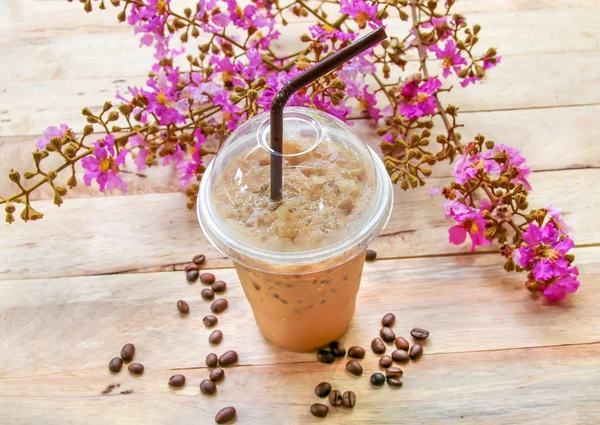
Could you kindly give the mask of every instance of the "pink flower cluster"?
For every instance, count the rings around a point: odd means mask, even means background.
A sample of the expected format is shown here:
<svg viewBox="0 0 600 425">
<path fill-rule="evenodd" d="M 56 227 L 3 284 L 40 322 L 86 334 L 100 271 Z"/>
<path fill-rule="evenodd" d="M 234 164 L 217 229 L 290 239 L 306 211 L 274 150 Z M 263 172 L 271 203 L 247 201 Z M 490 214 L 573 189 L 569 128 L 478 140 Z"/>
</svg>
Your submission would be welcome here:
<svg viewBox="0 0 600 425">
<path fill-rule="evenodd" d="M 453 200 L 447 200 L 445 203 L 446 216 L 454 219 L 458 223 L 449 229 L 449 242 L 453 244 L 459 245 L 463 243 L 468 235 L 471 240 L 471 252 L 475 251 L 476 246 L 486 245 L 492 243 L 485 238 L 486 223 L 483 218 L 481 210 L 466 205 L 460 202 Z"/>
<path fill-rule="evenodd" d="M 85 170 L 83 178 L 84 182 L 87 186 L 91 186 L 93 179 L 98 183 L 100 191 L 111 190 L 118 188 L 124 193 L 127 191 L 127 184 L 119 177 L 119 167 L 124 164 L 126 157 L 129 153 L 129 150 L 121 150 L 115 157 L 115 139 L 111 134 L 95 142 L 93 155 L 88 155 L 82 159 L 82 165 Z"/>
</svg>

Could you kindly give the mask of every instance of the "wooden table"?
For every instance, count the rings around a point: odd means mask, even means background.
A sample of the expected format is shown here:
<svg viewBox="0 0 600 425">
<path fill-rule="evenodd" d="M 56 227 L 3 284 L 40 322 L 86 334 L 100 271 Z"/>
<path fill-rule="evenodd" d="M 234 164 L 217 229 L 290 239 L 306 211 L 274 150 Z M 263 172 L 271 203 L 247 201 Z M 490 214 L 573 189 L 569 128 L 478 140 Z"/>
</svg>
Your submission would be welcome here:
<svg viewBox="0 0 600 425">
<path fill-rule="evenodd" d="M 193 213 L 185 209 L 185 197 L 177 191 L 174 169 L 157 167 L 141 174 L 125 174 L 132 194 L 107 196 L 80 184 L 60 209 L 53 206 L 48 191 L 40 192 L 36 204 L 46 215 L 40 222 L 0 225 L 0 423 L 9 424 L 210 424 L 219 408 L 232 404 L 238 408 L 237 424 L 295 424 L 321 423 L 308 413 L 316 383 L 328 381 L 341 390 L 353 389 L 359 397 L 355 409 L 332 411 L 326 422 L 349 424 L 600 424 L 600 228 L 598 224 L 600 147 L 600 5 L 597 0 L 559 0 L 531 1 L 462 0 L 458 7 L 472 22 L 483 24 L 482 43 L 497 46 L 504 62 L 481 87 L 453 91 L 450 100 L 461 107 L 466 137 L 479 133 L 523 149 L 533 169 L 531 205 L 561 207 L 574 230 L 582 285 L 578 294 L 554 306 L 533 297 L 523 288 L 524 275 L 506 274 L 492 246 L 474 253 L 448 244 L 441 199 L 431 199 L 427 188 L 397 195 L 393 219 L 373 247 L 382 259 L 366 265 L 355 319 L 343 342 L 365 346 L 378 334 L 380 316 L 391 310 L 397 315 L 396 333 L 406 336 L 414 325 L 431 330 L 422 359 L 405 367 L 404 388 L 370 390 L 368 376 L 377 369 L 375 356 L 368 350 L 362 379 L 347 375 L 343 360 L 327 366 L 316 362 L 315 355 L 283 352 L 265 341 L 255 326 L 231 263 L 206 243 Z M 35 140 L 47 125 L 64 122 L 81 129 L 83 106 L 98 107 L 118 89 L 143 82 L 152 53 L 139 49 L 127 26 L 116 24 L 113 11 L 84 15 L 79 4 L 45 0 L 10 0 L 0 3 L 0 172 L 27 167 Z M 188 285 L 181 270 L 194 254 L 202 252 L 209 258 L 207 268 L 229 283 L 230 308 L 220 318 L 225 341 L 217 348 L 211 348 L 201 321 L 209 306 L 200 297 L 200 284 Z M 203 360 L 210 351 L 222 352 L 235 348 L 240 354 L 239 366 L 228 369 L 215 398 L 201 396 L 197 384 L 208 375 Z M 106 365 L 127 341 L 137 345 L 136 360 L 147 366 L 144 375 L 136 379 L 125 370 L 111 377 Z M 187 375 L 187 387 L 176 392 L 167 386 L 168 378 L 176 372 Z M 429 188 L 449 182 L 450 166 L 438 166 Z M 178 299 L 186 299 L 192 308 L 189 317 L 181 319 L 174 305 Z M 374 129 L 356 124 L 364 137 L 376 141 Z M 108 384 L 121 384 L 108 395 L 101 394 Z M 7 178 L 0 179 L 0 193 L 6 193 Z M 298 34 L 290 30 L 290 43 Z"/>
</svg>

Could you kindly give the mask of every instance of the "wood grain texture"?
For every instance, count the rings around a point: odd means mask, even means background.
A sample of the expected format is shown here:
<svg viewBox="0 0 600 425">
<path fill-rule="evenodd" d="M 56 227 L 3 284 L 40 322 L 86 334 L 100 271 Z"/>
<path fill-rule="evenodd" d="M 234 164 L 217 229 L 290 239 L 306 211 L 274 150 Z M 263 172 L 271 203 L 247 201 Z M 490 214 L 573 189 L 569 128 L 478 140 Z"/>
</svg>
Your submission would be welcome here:
<svg viewBox="0 0 600 425">
<path fill-rule="evenodd" d="M 3 242 L 0 246 L 0 279 L 69 276 L 112 273 L 160 267 L 171 269 L 177 263 L 180 267 L 194 255 L 201 252 L 214 261 L 212 267 L 231 266 L 230 262 L 214 249 L 203 235 L 197 221 L 195 211 L 186 210 L 187 197 L 179 193 L 123 196 L 83 199 L 69 199 L 59 209 L 49 201 L 38 201 L 33 204 L 46 214 L 42 220 L 28 223 L 0 224 L 0 230 Z M 458 246 L 447 244 L 447 230 L 450 226 L 443 216 L 443 198 L 430 196 L 430 189 L 449 183 L 449 178 L 432 178 L 426 187 L 404 192 L 395 186 L 395 203 L 392 216 L 382 236 L 374 242 L 373 247 L 384 258 L 463 253 L 468 251 L 468 245 Z M 551 204 L 562 209 L 566 220 L 575 229 L 574 238 L 577 244 L 596 244 L 600 242 L 600 230 L 596 222 L 597 212 L 600 208 L 600 199 L 579 188 L 593 187 L 600 177 L 600 169 L 582 169 L 533 173 L 530 180 L 535 189 L 530 195 L 530 205 L 541 207 Z M 497 250 L 495 245 L 480 247 L 480 251 Z M 72 236 L 76 228 L 76 237 Z"/>
<path fill-rule="evenodd" d="M 210 331 L 203 326 L 202 318 L 210 312 L 209 303 L 200 297 L 203 284 L 188 285 L 183 272 L 25 280 L 0 282 L 3 293 L 0 303 L 3 337 L 0 341 L 0 378 L 15 377 L 69 375 L 96 369 L 103 370 L 126 342 L 136 344 L 136 358 L 150 369 L 189 368 L 203 367 L 206 355 L 211 351 L 222 353 L 230 349 L 238 350 L 241 365 L 284 364 L 315 361 L 315 353 L 293 353 L 280 350 L 264 339 L 256 326 L 234 269 L 215 270 L 217 278 L 227 281 L 229 307 L 219 318 L 218 328 L 225 334 L 219 347 L 211 347 L 207 339 Z M 433 334 L 424 345 L 427 354 L 593 343 L 600 342 L 600 313 L 597 308 L 600 298 L 600 247 L 576 249 L 582 285 L 578 294 L 556 305 L 549 305 L 541 299 L 534 299 L 524 288 L 524 275 L 506 273 L 501 267 L 501 259 L 495 255 L 485 255 L 378 261 L 366 264 L 355 317 L 348 332 L 342 339 L 346 346 L 359 345 L 368 348 L 371 340 L 379 334 L 381 316 L 389 312 L 396 313 L 395 333 L 410 339 L 409 332 L 415 326 L 427 329 Z M 190 307 L 190 314 L 182 319 L 175 306 L 178 299 L 186 300 Z"/>
</svg>

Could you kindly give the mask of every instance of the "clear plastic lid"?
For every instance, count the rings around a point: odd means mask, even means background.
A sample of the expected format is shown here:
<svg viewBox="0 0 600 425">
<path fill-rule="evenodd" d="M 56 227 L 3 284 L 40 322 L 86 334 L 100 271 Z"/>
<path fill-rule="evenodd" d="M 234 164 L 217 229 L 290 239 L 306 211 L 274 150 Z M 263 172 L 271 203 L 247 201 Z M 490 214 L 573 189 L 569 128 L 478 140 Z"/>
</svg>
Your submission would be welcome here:
<svg viewBox="0 0 600 425">
<path fill-rule="evenodd" d="M 274 152 L 270 146 L 269 113 L 264 113 L 249 120 L 232 133 L 208 168 L 202 181 L 198 201 L 198 215 L 205 234 L 217 248 L 235 260 L 256 267 L 257 261 L 285 265 L 319 262 L 344 253 L 358 252 L 380 233 L 389 218 L 392 201 L 391 183 L 382 162 L 346 123 L 324 112 L 306 108 L 286 108 L 284 112 L 283 153 Z M 270 198 L 270 163 L 272 154 L 282 156 L 283 166 L 283 201 L 273 202 Z"/>
</svg>

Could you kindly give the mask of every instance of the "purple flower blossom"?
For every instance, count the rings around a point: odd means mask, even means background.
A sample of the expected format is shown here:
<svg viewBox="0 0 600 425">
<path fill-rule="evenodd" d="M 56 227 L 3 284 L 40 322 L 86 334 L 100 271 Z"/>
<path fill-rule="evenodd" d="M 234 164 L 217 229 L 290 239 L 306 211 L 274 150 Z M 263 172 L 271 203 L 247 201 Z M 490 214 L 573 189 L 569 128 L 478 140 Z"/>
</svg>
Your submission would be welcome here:
<svg viewBox="0 0 600 425">
<path fill-rule="evenodd" d="M 480 171 L 484 171 L 488 173 L 500 173 L 500 167 L 497 162 L 491 159 L 487 159 L 481 154 L 470 155 L 465 153 L 458 160 L 453 171 L 453 174 L 456 178 L 456 183 L 463 184 L 476 177 L 476 176 Z"/>
<path fill-rule="evenodd" d="M 410 119 L 414 118 L 418 118 L 424 115 L 431 115 L 435 113 L 436 109 L 436 104 L 434 95 L 438 89 L 443 85 L 438 78 L 432 78 L 424 82 L 411 81 L 403 85 L 401 92 L 402 98 L 402 104 L 400 109 L 400 113 Z"/>
<path fill-rule="evenodd" d="M 328 25 L 317 24 L 309 26 L 310 33 L 313 38 L 323 42 L 330 40 L 337 41 L 354 41 L 358 37 L 358 33 L 350 33 L 336 29 Z"/>
<path fill-rule="evenodd" d="M 119 187 L 124 194 L 127 190 L 127 185 L 120 179 L 118 167 L 124 163 L 129 150 L 121 150 L 115 158 L 114 140 L 114 136 L 110 135 L 96 142 L 93 154 L 82 158 L 82 167 L 86 170 L 83 177 L 84 182 L 87 186 L 91 186 L 93 179 L 98 183 L 100 191 L 111 190 Z"/>
<path fill-rule="evenodd" d="M 222 112 L 223 120 L 228 123 L 227 128 L 230 130 L 234 130 L 237 126 L 239 122 L 243 117 L 240 113 L 243 110 L 237 106 L 233 103 L 229 97 L 229 93 L 225 91 L 221 91 L 213 97 L 213 104 L 222 107 L 221 112 Z"/>
<path fill-rule="evenodd" d="M 178 109 L 179 93 L 176 87 L 179 81 L 179 75 L 178 68 L 177 68 L 168 73 L 162 71 L 154 78 L 147 79 L 147 85 L 151 90 L 146 90 L 142 89 L 141 93 L 145 96 L 148 101 L 148 105 L 146 109 L 148 113 L 153 113 L 158 117 L 160 125 L 175 124 L 185 122 L 185 117 Z"/>
<path fill-rule="evenodd" d="M 452 69 L 457 74 L 461 69 L 461 65 L 467 65 L 467 61 L 462 57 L 455 44 L 453 40 L 447 40 L 445 46 L 443 50 L 436 45 L 432 45 L 430 48 L 431 51 L 435 52 L 438 59 L 442 59 L 443 73 L 443 77 L 446 78 L 450 75 Z"/>
<path fill-rule="evenodd" d="M 467 77 L 462 80 L 461 83 L 460 83 L 463 88 L 466 87 L 470 84 L 474 84 L 478 81 L 480 80 L 477 76 L 473 76 L 471 77 Z"/>
<path fill-rule="evenodd" d="M 484 59 L 482 68 L 484 69 L 482 70 L 487 70 L 496 66 L 501 63 L 502 58 L 501 56 L 497 56 L 493 58 L 496 60 L 494 61 L 490 61 L 491 58 L 488 58 Z"/>
<path fill-rule="evenodd" d="M 486 160 L 493 160 L 497 162 L 500 168 L 499 172 L 502 173 L 506 172 L 509 168 L 513 167 L 517 169 L 518 175 L 512 180 L 515 184 L 522 183 L 526 189 L 531 190 L 531 186 L 527 180 L 532 171 L 526 164 L 525 166 L 526 160 L 522 155 L 520 150 L 504 144 L 496 143 L 494 148 L 486 152 L 482 157 Z"/>
<path fill-rule="evenodd" d="M 481 210 L 465 205 L 457 201 L 451 200 L 446 200 L 445 204 L 446 216 L 454 219 L 458 224 L 449 229 L 449 242 L 457 245 L 462 244 L 465 240 L 468 233 L 472 242 L 471 252 L 475 252 L 475 247 L 492 243 L 485 238 L 486 223 L 483 218 Z"/>
<path fill-rule="evenodd" d="M 429 28 L 433 26 L 436 30 L 440 30 L 444 25 L 448 27 L 440 36 L 441 41 L 442 40 L 447 39 L 452 33 L 449 28 L 448 21 L 448 16 L 443 16 L 440 18 L 432 17 L 432 24 L 428 22 L 421 24 L 422 28 Z"/>
<path fill-rule="evenodd" d="M 381 21 L 376 17 L 378 10 L 377 3 L 368 4 L 368 0 L 340 0 L 340 13 L 350 15 L 358 24 L 359 28 L 364 29 L 367 24 L 374 29 L 382 25 Z"/>
<path fill-rule="evenodd" d="M 70 130 L 66 124 L 60 124 L 59 127 L 51 126 L 47 127 L 43 134 L 43 137 L 39 138 L 36 143 L 36 148 L 41 151 L 45 149 L 51 139 L 57 137 L 62 139 Z"/>
<path fill-rule="evenodd" d="M 214 66 L 215 75 L 220 74 L 222 81 L 225 86 L 243 86 L 243 82 L 237 77 L 243 70 L 243 66 L 240 62 L 232 63 L 230 57 L 222 57 L 222 58 L 213 55 L 210 59 L 211 64 Z"/>
<path fill-rule="evenodd" d="M 547 207 L 548 214 L 552 220 L 553 223 L 561 235 L 567 235 L 572 232 L 573 229 L 567 225 L 562 216 L 562 211 L 559 209 L 551 205 Z"/>
<path fill-rule="evenodd" d="M 376 107 L 377 102 L 376 95 L 368 92 L 368 88 L 365 84 L 361 90 L 354 96 L 359 102 L 360 109 L 367 111 L 370 116 L 374 119 L 375 123 L 377 123 L 381 117 L 381 110 Z"/>
</svg>

